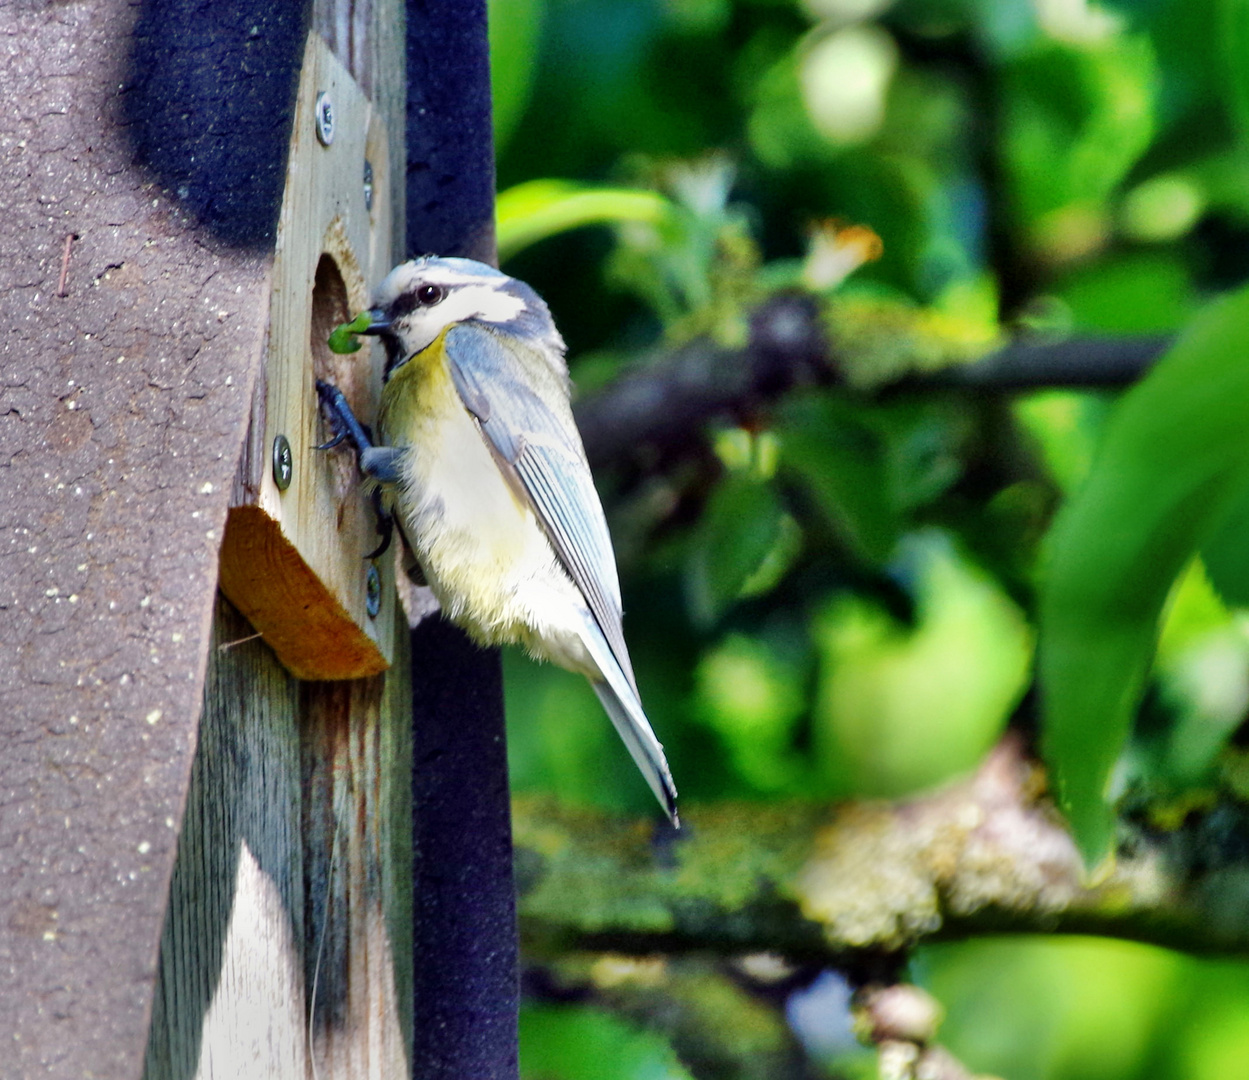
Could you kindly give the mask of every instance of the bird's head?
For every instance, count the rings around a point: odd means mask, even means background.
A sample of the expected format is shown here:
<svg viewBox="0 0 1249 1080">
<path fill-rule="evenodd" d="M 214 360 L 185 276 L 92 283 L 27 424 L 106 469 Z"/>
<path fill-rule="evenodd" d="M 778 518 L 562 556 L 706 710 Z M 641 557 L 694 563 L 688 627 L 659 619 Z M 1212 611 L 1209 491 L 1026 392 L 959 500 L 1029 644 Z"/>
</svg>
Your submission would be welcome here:
<svg viewBox="0 0 1249 1080">
<path fill-rule="evenodd" d="M 563 368 L 564 343 L 553 323 L 548 307 L 531 287 L 485 264 L 464 258 L 425 256 L 396 266 L 375 290 L 368 325 L 355 332 L 381 336 L 387 352 L 386 376 L 433 343 L 444 330 L 458 322 L 476 321 L 516 337 L 537 347 L 558 367 Z"/>
</svg>

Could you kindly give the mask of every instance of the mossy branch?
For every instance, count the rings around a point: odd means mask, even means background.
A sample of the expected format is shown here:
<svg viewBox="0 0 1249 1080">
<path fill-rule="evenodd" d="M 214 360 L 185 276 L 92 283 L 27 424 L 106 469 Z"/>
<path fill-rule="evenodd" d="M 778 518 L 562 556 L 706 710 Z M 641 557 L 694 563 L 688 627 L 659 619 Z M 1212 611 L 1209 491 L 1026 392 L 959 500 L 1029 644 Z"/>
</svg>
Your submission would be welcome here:
<svg viewBox="0 0 1249 1080">
<path fill-rule="evenodd" d="M 1092 885 L 1086 881 L 1075 846 L 1044 793 L 1041 769 L 1023 756 L 1017 739 L 1008 735 L 973 777 L 937 793 L 903 802 L 858 802 L 838 806 L 731 804 L 683 809 L 683 831 L 522 798 L 513 807 L 522 936 L 534 956 L 578 948 L 641 954 L 694 950 L 736 953 L 770 950 L 804 963 L 850 966 L 866 954 L 900 953 L 922 941 L 989 932 L 1093 933 L 1206 952 L 1249 954 L 1249 853 L 1214 852 L 1214 813 L 1180 833 L 1138 831 Z"/>
</svg>

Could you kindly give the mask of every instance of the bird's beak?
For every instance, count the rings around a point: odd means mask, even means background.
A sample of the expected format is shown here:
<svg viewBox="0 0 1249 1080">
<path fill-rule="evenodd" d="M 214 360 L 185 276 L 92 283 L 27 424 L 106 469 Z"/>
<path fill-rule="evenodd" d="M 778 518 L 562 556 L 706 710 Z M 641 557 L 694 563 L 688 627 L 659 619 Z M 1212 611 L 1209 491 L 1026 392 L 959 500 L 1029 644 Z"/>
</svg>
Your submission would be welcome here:
<svg viewBox="0 0 1249 1080">
<path fill-rule="evenodd" d="M 368 310 L 369 324 L 356 332 L 360 334 L 376 336 L 385 333 L 390 329 L 391 323 L 385 311 L 379 307 Z"/>
</svg>

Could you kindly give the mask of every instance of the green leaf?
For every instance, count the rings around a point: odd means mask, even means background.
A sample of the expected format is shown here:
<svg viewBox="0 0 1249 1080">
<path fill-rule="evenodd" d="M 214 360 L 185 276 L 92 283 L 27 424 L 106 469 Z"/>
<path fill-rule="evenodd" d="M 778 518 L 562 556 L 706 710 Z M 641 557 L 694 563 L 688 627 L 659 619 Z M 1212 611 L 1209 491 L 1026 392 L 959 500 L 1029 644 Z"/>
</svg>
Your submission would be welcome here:
<svg viewBox="0 0 1249 1080">
<path fill-rule="evenodd" d="M 1219 22 L 1217 40 L 1222 46 L 1219 59 L 1223 62 L 1216 66 L 1225 78 L 1229 111 L 1236 126 L 1242 155 L 1249 146 L 1249 74 L 1246 70 L 1246 57 L 1249 53 L 1249 9 L 1239 0 L 1223 0 L 1218 6 Z"/>
<path fill-rule="evenodd" d="M 1249 607 L 1249 486 L 1246 486 L 1233 501 L 1223 520 L 1202 546 L 1202 557 L 1210 580 L 1224 601 L 1231 606 Z"/>
<path fill-rule="evenodd" d="M 821 655 L 818 694 L 812 720 L 814 745 L 819 762 L 836 795 L 903 796 L 974 768 L 998 736 L 1026 687 L 1032 655 L 1032 634 L 1022 613 L 990 576 L 962 558 L 944 534 L 931 530 L 905 537 L 893 570 L 914 583 L 916 625 L 902 625 L 874 601 L 852 594 L 839 595 L 818 617 L 812 630 Z"/>
<path fill-rule="evenodd" d="M 642 189 L 594 188 L 559 180 L 543 179 L 519 184 L 499 194 L 496 203 L 496 222 L 499 259 L 503 261 L 541 240 L 572 229 L 592 224 L 638 222 L 654 225 L 662 224 L 672 212 L 671 204 L 659 193 Z"/>
<path fill-rule="evenodd" d="M 696 714 L 723 738 L 737 772 L 757 791 L 781 791 L 800 775 L 800 762 L 793 746 L 794 729 L 806 711 L 805 677 L 801 660 L 765 640 L 735 632 L 702 655 L 694 674 L 696 691 L 694 700 Z"/>
<path fill-rule="evenodd" d="M 1025 428 L 1036 442 L 1047 471 L 1064 495 L 1069 496 L 1079 489 L 1090 472 L 1098 441 L 1103 430 L 1110 403 L 1100 394 L 1066 390 L 1049 390 L 1031 394 L 1016 401 L 1013 409 L 1016 420 Z"/>
<path fill-rule="evenodd" d="M 1105 258 L 1075 272 L 1064 280 L 1057 293 L 1069 306 L 1074 324 L 1079 329 L 1125 334 L 1147 334 L 1173 332 L 1187 323 L 1198 308 L 1190 272 L 1178 253 L 1136 252 L 1129 255 Z"/>
<path fill-rule="evenodd" d="M 507 145 L 528 104 L 536 70 L 538 44 L 545 8 L 544 0 L 488 0 L 488 25 L 494 134 L 496 150 L 500 151 Z"/>
<path fill-rule="evenodd" d="M 771 485 L 748 474 L 734 472 L 727 475 L 715 489 L 708 501 L 691 552 L 686 576 L 687 594 L 692 617 L 698 625 L 709 626 L 738 598 L 779 542 L 785 542 L 783 511 Z"/>
<path fill-rule="evenodd" d="M 990 937 L 921 947 L 912 963 L 917 982 L 950 1008 L 941 1030 L 942 1041 L 959 1060 L 974 1061 L 978 1070 L 1014 1080 L 1090 1080 L 1163 1080 L 1223 1080 L 1243 1072 L 1245 1017 L 1249 1008 L 1243 975 L 1229 988 L 1220 987 L 1221 967 L 1169 950 L 1102 938 L 1049 935 L 1026 937 Z M 1195 1053 L 1213 1034 L 1205 1020 L 1222 1021 L 1221 1007 L 1229 1001 L 1239 1012 L 1235 1055 L 1223 1053 L 1219 1066 L 1204 1067 L 1213 1055 Z M 1159 1065 L 1164 1041 L 1168 1065 Z M 1171 1071 L 1169 1060 L 1184 1061 Z"/>
<path fill-rule="evenodd" d="M 1155 761 L 1139 753 L 1133 758 L 1137 765 L 1177 787 L 1192 787 L 1207 779 L 1218 753 L 1243 720 L 1249 696 L 1249 635 L 1217 596 L 1200 559 L 1193 559 L 1170 593 L 1163 618 L 1154 667 L 1161 699 L 1173 718 L 1164 740 L 1155 740 Z M 1148 753 L 1151 741 L 1138 733 L 1133 746 Z"/>
<path fill-rule="evenodd" d="M 605 1011 L 579 1006 L 525 1006 L 520 1013 L 520 1074 L 523 1080 L 691 1080 L 690 1074 L 679 1062 L 670 1046 L 658 1035 L 625 1023 Z"/>
<path fill-rule="evenodd" d="M 960 414 L 940 402 L 902 403 L 866 408 L 829 392 L 816 392 L 792 397 L 781 409 L 778 424 L 782 463 L 788 474 L 798 479 L 844 539 L 869 561 L 881 562 L 889 557 L 910 511 L 930 503 L 956 481 L 962 469 L 958 454 L 964 426 Z"/>
<path fill-rule="evenodd" d="M 852 405 L 822 392 L 792 398 L 783 409 L 778 426 L 783 466 L 802 481 L 817 504 L 844 539 L 868 559 L 879 562 L 887 558 L 899 534 L 900 518 L 889 492 L 888 450 L 882 437 Z"/>
<path fill-rule="evenodd" d="M 1249 291 L 1242 291 L 1206 310 L 1147 378 L 1125 396 L 1108 423 L 1103 444 L 1085 487 L 1058 518 L 1052 531 L 1049 575 L 1041 597 L 1040 674 L 1044 708 L 1043 748 L 1081 850 L 1090 863 L 1105 854 L 1113 831 L 1107 800 L 1110 779 L 1141 696 L 1157 639 L 1159 616 L 1173 581 L 1209 532 L 1224 519 L 1249 477 Z"/>
<path fill-rule="evenodd" d="M 363 332 L 370 326 L 372 319 L 371 313 L 367 310 L 361 312 L 349 323 L 341 324 L 335 328 L 328 339 L 328 345 L 331 351 L 337 354 L 348 354 L 356 352 L 362 347 L 362 343 L 356 339 L 355 335 Z"/>
<path fill-rule="evenodd" d="M 799 77 L 799 57 L 797 48 L 785 54 L 760 78 L 754 90 L 755 101 L 747 123 L 747 132 L 751 147 L 760 160 L 773 169 L 784 170 L 806 161 L 824 162 L 836 153 L 836 149 L 816 131 L 803 103 Z"/>
</svg>

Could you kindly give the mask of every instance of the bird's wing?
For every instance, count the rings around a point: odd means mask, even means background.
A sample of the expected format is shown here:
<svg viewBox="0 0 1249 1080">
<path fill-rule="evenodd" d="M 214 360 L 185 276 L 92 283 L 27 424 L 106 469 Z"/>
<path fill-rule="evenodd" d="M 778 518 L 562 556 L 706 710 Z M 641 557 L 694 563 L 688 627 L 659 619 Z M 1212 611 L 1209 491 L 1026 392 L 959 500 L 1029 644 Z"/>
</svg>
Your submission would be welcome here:
<svg viewBox="0 0 1249 1080">
<path fill-rule="evenodd" d="M 452 380 L 466 408 L 476 417 L 488 442 L 504 465 L 513 470 L 566 571 L 581 591 L 615 659 L 636 694 L 636 685 L 623 636 L 621 599 L 613 549 L 601 505 L 569 407 L 563 378 L 535 348 L 520 340 L 504 343 L 500 334 L 474 323 L 461 323 L 446 332 L 445 349 Z"/>
</svg>

